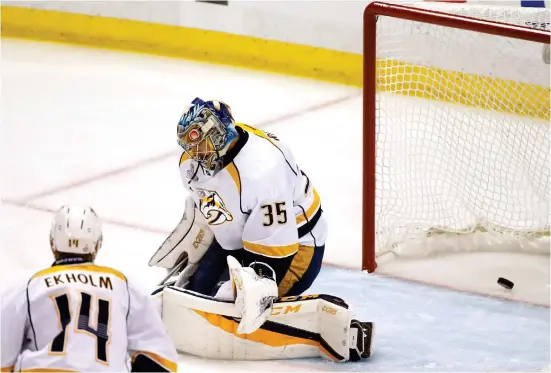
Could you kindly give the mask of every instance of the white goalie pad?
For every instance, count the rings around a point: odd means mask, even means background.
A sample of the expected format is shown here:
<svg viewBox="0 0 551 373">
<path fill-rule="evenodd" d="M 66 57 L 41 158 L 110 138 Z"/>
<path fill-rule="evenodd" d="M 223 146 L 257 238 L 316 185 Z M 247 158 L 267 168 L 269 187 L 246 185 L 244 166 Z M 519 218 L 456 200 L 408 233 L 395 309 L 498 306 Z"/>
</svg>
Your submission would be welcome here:
<svg viewBox="0 0 551 373">
<path fill-rule="evenodd" d="M 183 352 L 206 358 L 217 359 L 252 360 L 289 359 L 321 356 L 336 361 L 347 361 L 349 357 L 349 344 L 351 340 L 350 325 L 352 315 L 344 301 L 332 296 L 319 294 L 306 296 L 278 298 L 274 303 L 269 316 L 265 323 L 252 333 L 242 335 L 237 332 L 240 312 L 232 302 L 198 294 L 184 289 L 169 286 L 156 296 L 158 301 L 162 303 L 161 313 L 164 324 L 177 349 Z"/>
<path fill-rule="evenodd" d="M 149 266 L 155 266 L 170 269 L 174 267 L 185 251 L 188 255 L 188 261 L 192 264 L 198 263 L 211 244 L 214 239 L 214 234 L 206 221 L 200 212 L 195 208 L 195 204 L 192 198 L 188 197 L 186 200 L 185 210 L 182 218 L 176 227 L 151 258 L 149 261 Z"/>
</svg>

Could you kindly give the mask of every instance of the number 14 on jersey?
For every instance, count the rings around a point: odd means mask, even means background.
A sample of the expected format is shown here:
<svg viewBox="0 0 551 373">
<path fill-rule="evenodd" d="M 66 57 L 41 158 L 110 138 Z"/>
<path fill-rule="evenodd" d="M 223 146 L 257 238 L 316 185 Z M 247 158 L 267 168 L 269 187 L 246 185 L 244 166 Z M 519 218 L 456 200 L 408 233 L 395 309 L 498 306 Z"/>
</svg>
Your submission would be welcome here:
<svg viewBox="0 0 551 373">
<path fill-rule="evenodd" d="M 90 326 L 92 303 L 93 296 L 85 292 L 80 292 L 80 300 L 75 320 L 76 324 L 73 329 L 74 333 L 80 333 L 87 334 L 96 339 L 96 360 L 101 363 L 108 365 L 108 357 L 107 350 L 109 339 L 109 329 L 110 301 L 103 299 L 97 299 L 96 312 L 92 321 L 97 325 L 95 329 Z M 52 298 L 55 304 L 56 309 L 59 318 L 58 322 L 61 329 L 60 333 L 54 338 L 50 345 L 49 352 L 53 355 L 64 355 L 67 351 L 67 339 L 71 330 L 67 328 L 73 319 L 71 309 L 70 297 L 68 293 L 65 293 Z"/>
</svg>

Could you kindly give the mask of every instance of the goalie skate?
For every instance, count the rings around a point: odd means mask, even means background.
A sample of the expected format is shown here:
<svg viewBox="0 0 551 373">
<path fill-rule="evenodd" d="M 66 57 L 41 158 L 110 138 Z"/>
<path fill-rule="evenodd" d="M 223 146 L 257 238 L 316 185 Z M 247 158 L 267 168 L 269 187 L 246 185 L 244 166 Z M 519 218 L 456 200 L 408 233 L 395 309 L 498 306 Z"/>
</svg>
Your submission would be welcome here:
<svg viewBox="0 0 551 373">
<path fill-rule="evenodd" d="M 373 352 L 373 341 L 375 326 L 373 322 L 361 322 L 357 320 L 352 320 L 350 326 L 350 361 L 358 361 L 362 359 L 371 357 Z"/>
</svg>

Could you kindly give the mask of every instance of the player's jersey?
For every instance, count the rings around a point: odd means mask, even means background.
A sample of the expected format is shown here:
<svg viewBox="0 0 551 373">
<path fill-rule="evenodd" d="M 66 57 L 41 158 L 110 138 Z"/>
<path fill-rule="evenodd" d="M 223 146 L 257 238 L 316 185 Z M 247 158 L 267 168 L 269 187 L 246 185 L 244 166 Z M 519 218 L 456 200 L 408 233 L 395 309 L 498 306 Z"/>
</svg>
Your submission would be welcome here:
<svg viewBox="0 0 551 373">
<path fill-rule="evenodd" d="M 234 250 L 242 248 L 250 252 L 269 258 L 289 258 L 296 254 L 300 248 L 311 248 L 324 245 L 327 234 L 327 226 L 322 211 L 320 197 L 313 184 L 296 163 L 290 150 L 273 135 L 243 124 L 237 124 L 236 128 L 240 137 L 237 143 L 224 157 L 224 168 L 212 176 L 183 153 L 180 160 L 180 170 L 182 179 L 199 209 L 211 227 L 219 244 L 226 250 Z M 301 254 L 297 261 L 306 262 L 306 257 L 311 257 L 311 253 Z"/>
<path fill-rule="evenodd" d="M 173 344 L 167 335 L 160 317 L 149 295 L 139 289 L 120 272 L 111 268 L 99 266 L 90 263 L 64 264 L 57 262 L 51 267 L 37 273 L 27 282 L 2 295 L 1 332 L 1 358 L 2 370 L 67 371 L 129 371 L 133 359 L 143 360 L 145 356 L 155 367 L 176 372 L 177 353 Z"/>
</svg>

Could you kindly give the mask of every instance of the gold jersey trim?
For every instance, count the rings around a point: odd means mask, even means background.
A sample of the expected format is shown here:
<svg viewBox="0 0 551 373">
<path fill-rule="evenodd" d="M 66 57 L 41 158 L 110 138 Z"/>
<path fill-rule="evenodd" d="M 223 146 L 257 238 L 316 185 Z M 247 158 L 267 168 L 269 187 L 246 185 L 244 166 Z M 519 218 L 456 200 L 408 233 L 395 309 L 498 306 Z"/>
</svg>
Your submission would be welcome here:
<svg viewBox="0 0 551 373">
<path fill-rule="evenodd" d="M 261 255 L 268 257 L 277 258 L 286 257 L 292 255 L 298 251 L 299 245 L 298 243 L 282 246 L 277 246 L 265 245 L 244 241 L 243 242 L 245 250 Z"/>
</svg>

